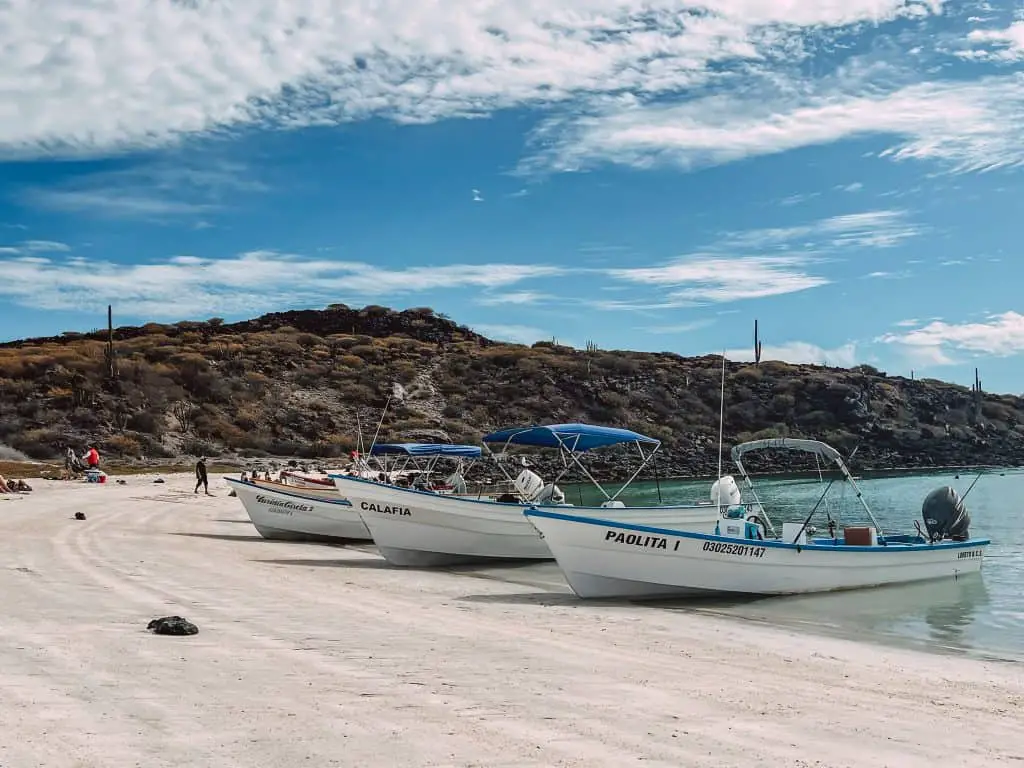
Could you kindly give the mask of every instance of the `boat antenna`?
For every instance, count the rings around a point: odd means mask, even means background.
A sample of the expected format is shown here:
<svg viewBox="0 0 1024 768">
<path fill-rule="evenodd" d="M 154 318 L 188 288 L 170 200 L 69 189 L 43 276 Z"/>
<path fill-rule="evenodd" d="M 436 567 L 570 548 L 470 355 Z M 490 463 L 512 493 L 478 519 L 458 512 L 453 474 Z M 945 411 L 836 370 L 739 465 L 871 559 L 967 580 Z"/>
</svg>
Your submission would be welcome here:
<svg viewBox="0 0 1024 768">
<path fill-rule="evenodd" d="M 961 503 L 966 498 L 976 484 L 980 479 L 985 472 L 985 468 L 983 468 L 978 475 L 970 485 L 967 490 L 961 497 Z"/>
<path fill-rule="evenodd" d="M 652 461 L 657 492 L 658 494 L 659 504 L 663 503 L 662 493 L 660 485 L 660 480 L 657 461 L 656 455 Z"/>
<path fill-rule="evenodd" d="M 371 444 L 370 449 L 371 453 L 375 444 L 381 428 L 382 424 L 390 403 L 391 397 L 389 394 L 383 409 L 375 432 Z"/>
<path fill-rule="evenodd" d="M 363 454 L 363 447 L 364 449 L 360 417 L 358 409 L 355 414 L 357 423 L 357 449 L 361 457 Z"/>
<path fill-rule="evenodd" d="M 720 481 L 722 476 L 722 463 L 724 420 L 724 401 L 726 366 L 726 359 L 725 350 L 723 350 L 722 357 L 721 392 L 720 393 L 720 417 L 718 447 L 718 453 L 717 480 Z M 717 495 L 716 504 L 721 509 L 721 484 L 717 485 Z"/>
</svg>

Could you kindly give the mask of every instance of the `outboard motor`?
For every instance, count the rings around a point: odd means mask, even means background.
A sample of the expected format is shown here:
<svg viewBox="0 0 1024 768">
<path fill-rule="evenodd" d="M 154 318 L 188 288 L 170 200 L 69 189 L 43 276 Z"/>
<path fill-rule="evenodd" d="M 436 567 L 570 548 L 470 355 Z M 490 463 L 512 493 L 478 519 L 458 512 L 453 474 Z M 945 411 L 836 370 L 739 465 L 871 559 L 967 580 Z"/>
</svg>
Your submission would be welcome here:
<svg viewBox="0 0 1024 768">
<path fill-rule="evenodd" d="M 556 485 L 552 483 L 547 483 L 533 499 L 538 503 L 544 505 L 562 505 L 565 501 L 565 496 L 563 491 Z"/>
<path fill-rule="evenodd" d="M 712 504 L 723 507 L 729 507 L 739 505 L 742 500 L 740 491 L 734 478 L 730 475 L 725 475 L 712 484 L 710 492 L 710 497 Z"/>
<path fill-rule="evenodd" d="M 962 499 L 954 488 L 947 486 L 933 490 L 927 495 L 922 505 L 922 514 L 929 538 L 933 543 L 947 537 L 955 541 L 967 540 L 970 518 Z"/>
</svg>

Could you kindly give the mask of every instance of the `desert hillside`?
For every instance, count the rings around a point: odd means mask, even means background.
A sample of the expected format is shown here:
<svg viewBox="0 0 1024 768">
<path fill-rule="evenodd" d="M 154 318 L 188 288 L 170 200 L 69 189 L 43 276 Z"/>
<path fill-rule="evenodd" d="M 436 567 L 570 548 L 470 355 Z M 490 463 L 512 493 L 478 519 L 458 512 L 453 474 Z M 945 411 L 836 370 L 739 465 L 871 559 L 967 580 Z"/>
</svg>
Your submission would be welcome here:
<svg viewBox="0 0 1024 768">
<path fill-rule="evenodd" d="M 0 442 L 36 459 L 58 456 L 69 442 L 77 447 L 94 438 L 107 456 L 154 457 L 197 455 L 337 457 L 355 446 L 358 423 L 368 441 L 389 398 L 380 440 L 476 441 L 489 430 L 514 424 L 578 421 L 628 427 L 664 440 L 661 474 L 701 474 L 715 471 L 721 358 L 567 348 L 547 343 L 524 346 L 493 342 L 425 308 L 398 312 L 374 305 L 358 309 L 336 304 L 328 309 L 276 313 L 229 325 L 219 320 L 115 328 L 111 360 L 104 331 L 0 344 Z M 1024 465 L 1024 401 L 1019 397 L 990 395 L 938 381 L 895 378 L 866 366 L 849 369 L 766 362 L 728 365 L 724 432 L 726 444 L 772 435 L 822 438 L 847 453 L 859 444 L 857 469 L 971 464 Z M 597 471 L 613 475 L 614 457 L 594 455 Z M 766 456 L 757 469 L 778 468 L 778 457 Z"/>
</svg>

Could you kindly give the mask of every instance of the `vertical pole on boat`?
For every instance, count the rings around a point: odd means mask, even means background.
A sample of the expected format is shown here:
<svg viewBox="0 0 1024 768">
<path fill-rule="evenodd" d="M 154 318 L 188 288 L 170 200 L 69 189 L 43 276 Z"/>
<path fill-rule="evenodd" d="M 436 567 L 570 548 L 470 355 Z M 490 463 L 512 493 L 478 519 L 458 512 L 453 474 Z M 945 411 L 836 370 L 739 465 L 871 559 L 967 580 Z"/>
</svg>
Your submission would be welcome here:
<svg viewBox="0 0 1024 768">
<path fill-rule="evenodd" d="M 357 450 L 360 456 L 363 456 L 363 451 L 364 447 L 363 443 L 360 418 L 358 409 L 355 414 L 357 423 Z"/>
<path fill-rule="evenodd" d="M 724 422 L 724 399 L 726 368 L 726 359 L 725 350 L 723 350 L 722 357 L 721 389 L 720 394 L 720 417 L 718 447 L 717 481 L 720 481 L 722 476 L 722 458 L 723 444 Z M 720 515 L 721 513 L 721 486 L 719 483 L 716 503 Z"/>
<path fill-rule="evenodd" d="M 655 477 L 656 487 L 658 495 L 659 504 L 663 504 L 663 500 L 660 485 L 660 480 L 656 456 L 652 460 L 654 472 Z"/>
<path fill-rule="evenodd" d="M 370 449 L 371 453 L 377 439 L 385 416 L 391 400 L 390 394 L 387 399 L 371 443 Z"/>
</svg>

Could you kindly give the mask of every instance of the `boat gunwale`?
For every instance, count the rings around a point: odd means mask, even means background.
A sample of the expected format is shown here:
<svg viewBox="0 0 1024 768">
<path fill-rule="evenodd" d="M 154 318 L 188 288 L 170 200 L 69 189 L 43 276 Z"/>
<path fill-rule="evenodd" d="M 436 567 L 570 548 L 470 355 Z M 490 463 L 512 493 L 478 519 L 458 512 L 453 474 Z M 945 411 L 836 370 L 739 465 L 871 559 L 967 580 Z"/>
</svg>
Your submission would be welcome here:
<svg viewBox="0 0 1024 768">
<path fill-rule="evenodd" d="M 430 491 L 399 487 L 373 480 L 351 476 L 332 474 L 332 478 L 374 486 L 378 486 L 391 490 L 437 498 L 443 498 L 465 503 L 489 505 L 507 508 L 521 509 L 538 506 L 529 502 L 501 502 L 450 494 L 440 494 Z M 699 504 L 661 505 L 649 506 L 627 506 L 620 508 L 611 508 L 596 506 L 558 505 L 549 505 L 553 508 L 559 508 L 566 507 L 577 510 L 607 511 L 609 509 L 625 509 L 631 511 L 660 510 L 706 509 L 716 507 L 712 501 Z M 748 502 L 743 506 L 753 506 L 753 502 Z"/>
<path fill-rule="evenodd" d="M 873 545 L 819 544 L 812 543 L 800 544 L 772 540 L 742 539 L 733 537 L 676 530 L 589 517 L 552 512 L 534 507 L 524 510 L 524 514 L 527 518 L 536 517 L 580 523 L 597 527 L 616 528 L 662 536 L 751 546 L 800 551 L 804 550 L 828 552 L 907 552 L 966 549 L 991 545 L 991 539 L 969 539 L 961 542 L 951 541 L 909 543 L 901 542 Z"/>
<path fill-rule="evenodd" d="M 264 491 L 307 501 L 330 504 L 347 507 L 353 507 L 352 501 L 344 497 L 336 499 L 306 496 L 293 491 L 280 490 L 276 488 L 268 488 L 250 482 L 242 481 L 236 478 L 222 476 L 223 480 L 228 483 L 237 485 L 247 489 L 251 489 L 259 491 Z M 308 489 L 311 490 L 321 490 L 319 489 Z"/>
</svg>

